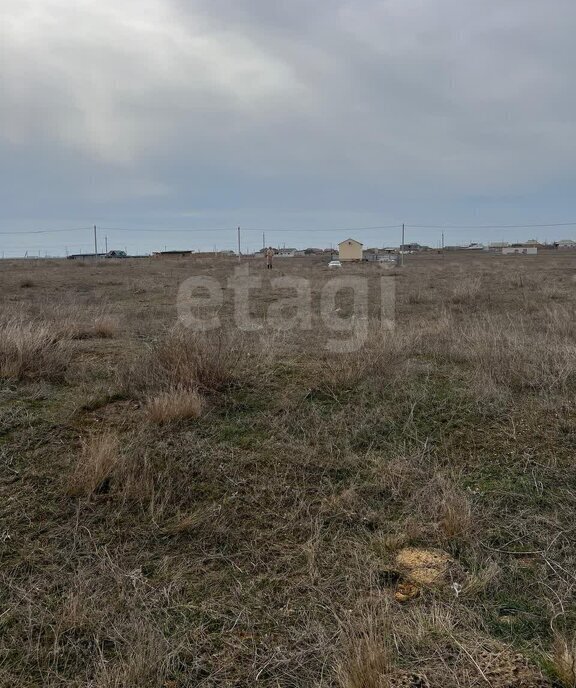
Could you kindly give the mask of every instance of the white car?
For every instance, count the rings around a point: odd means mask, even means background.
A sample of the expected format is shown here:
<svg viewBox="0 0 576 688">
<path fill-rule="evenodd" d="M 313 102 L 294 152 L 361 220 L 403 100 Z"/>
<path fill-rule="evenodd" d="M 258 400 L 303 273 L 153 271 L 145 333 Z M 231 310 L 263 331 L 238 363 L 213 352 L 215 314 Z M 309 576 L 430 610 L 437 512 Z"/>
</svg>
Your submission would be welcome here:
<svg viewBox="0 0 576 688">
<path fill-rule="evenodd" d="M 338 268 L 342 267 L 342 265 L 340 261 L 338 260 L 332 260 L 328 263 L 328 267 L 331 268 Z"/>
</svg>

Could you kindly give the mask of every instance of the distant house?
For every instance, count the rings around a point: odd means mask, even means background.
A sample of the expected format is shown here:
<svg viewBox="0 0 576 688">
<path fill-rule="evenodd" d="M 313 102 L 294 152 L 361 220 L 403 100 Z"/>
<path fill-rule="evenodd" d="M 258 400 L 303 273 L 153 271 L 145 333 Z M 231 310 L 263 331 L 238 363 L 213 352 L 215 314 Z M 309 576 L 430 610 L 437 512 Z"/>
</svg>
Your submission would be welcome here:
<svg viewBox="0 0 576 688">
<path fill-rule="evenodd" d="M 503 247 L 500 252 L 504 255 L 520 254 L 523 255 L 536 255 L 538 251 L 538 248 L 534 246 L 511 246 L 507 247 Z"/>
<path fill-rule="evenodd" d="M 105 258 L 107 254 L 102 254 L 87 253 L 83 254 L 69 254 L 67 257 L 68 260 L 97 260 Z"/>
<path fill-rule="evenodd" d="M 157 258 L 168 257 L 187 257 L 193 254 L 193 250 L 171 250 L 169 251 L 158 251 L 152 253 L 153 257 Z"/>
<path fill-rule="evenodd" d="M 509 246 L 509 242 L 493 242 L 489 244 L 489 251 L 501 253 L 503 248 L 505 248 Z"/>
<path fill-rule="evenodd" d="M 298 250 L 295 248 L 282 248 L 277 251 L 277 257 L 294 257 L 299 254 Z"/>
<path fill-rule="evenodd" d="M 211 251 L 194 251 L 193 253 L 194 257 L 202 258 L 203 257 L 219 257 L 238 256 L 235 252 L 231 250 L 215 250 Z"/>
<path fill-rule="evenodd" d="M 368 248 L 370 249 L 363 250 L 362 254 L 364 262 L 365 261 L 370 261 L 370 262 L 379 260 L 378 259 L 379 253 L 379 249 L 377 248 Z"/>
<path fill-rule="evenodd" d="M 128 257 L 126 252 L 121 250 L 111 250 L 106 253 L 105 258 L 112 259 L 124 259 Z"/>
<path fill-rule="evenodd" d="M 483 244 L 475 243 L 470 243 L 466 248 L 466 250 L 485 250 L 485 248 Z"/>
<path fill-rule="evenodd" d="M 430 250 L 428 246 L 423 246 L 418 243 L 411 243 L 405 244 L 400 246 L 400 251 L 406 253 L 410 253 L 422 251 L 426 251 Z"/>
<path fill-rule="evenodd" d="M 385 249 L 371 248 L 363 251 L 363 261 L 370 262 L 387 262 L 395 260 L 395 256 L 391 255 L 397 251 L 394 249 Z"/>
<path fill-rule="evenodd" d="M 339 257 L 340 261 L 362 261 L 363 255 L 363 244 L 353 239 L 350 238 L 344 241 L 343 241 L 338 244 L 339 250 Z"/>
<path fill-rule="evenodd" d="M 554 244 L 557 249 L 564 249 L 562 250 L 571 249 L 575 249 L 576 247 L 576 241 L 569 239 L 564 239 L 559 241 Z"/>
</svg>

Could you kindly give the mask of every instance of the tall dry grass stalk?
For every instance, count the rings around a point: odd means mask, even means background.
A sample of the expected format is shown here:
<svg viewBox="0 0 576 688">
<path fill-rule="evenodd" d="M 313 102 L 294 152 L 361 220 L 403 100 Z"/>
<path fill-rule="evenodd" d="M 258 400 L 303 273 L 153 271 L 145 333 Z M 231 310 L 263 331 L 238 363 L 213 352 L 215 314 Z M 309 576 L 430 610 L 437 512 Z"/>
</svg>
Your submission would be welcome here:
<svg viewBox="0 0 576 688">
<path fill-rule="evenodd" d="M 475 525 L 470 497 L 460 488 L 448 481 L 442 481 L 442 485 L 439 497 L 438 512 L 438 524 L 443 537 L 449 542 L 454 541 L 465 542 L 471 539 L 475 529 Z"/>
<path fill-rule="evenodd" d="M 168 688 L 176 683 L 167 679 L 171 672 L 174 663 L 170 647 L 160 629 L 135 616 L 125 630 L 115 629 L 118 643 L 122 648 L 121 656 L 114 661 L 107 661 L 102 657 L 96 668 L 96 685 L 100 688 L 122 688 L 151 686 Z"/>
<path fill-rule="evenodd" d="M 15 318 L 0 323 L 0 378 L 20 380 L 28 379 L 32 380 L 43 379 L 56 382 L 63 379 L 70 363 L 70 351 L 60 339 L 58 331 L 50 325 L 21 320 Z"/>
<path fill-rule="evenodd" d="M 439 366 L 462 366 L 471 371 L 482 381 L 520 391 L 556 392 L 576 384 L 576 347 L 571 328 L 556 310 L 543 312 L 537 326 L 521 317 L 482 315 L 460 322 L 450 316 L 444 317 L 421 332 L 418 349 L 421 354 L 431 357 Z"/>
<path fill-rule="evenodd" d="M 330 356 L 324 360 L 320 374 L 327 385 L 332 387 L 353 386 L 370 379 L 392 381 L 400 371 L 400 367 L 406 360 L 417 344 L 419 337 L 417 332 L 406 328 L 391 329 L 382 326 L 376 322 L 370 322 L 367 339 L 360 351 Z"/>
<path fill-rule="evenodd" d="M 382 629 L 382 620 L 377 618 L 372 614 L 367 614 L 355 628 L 347 631 L 343 658 L 336 666 L 336 675 L 341 688 L 387 688 L 391 685 L 388 680 L 395 667 L 394 658 L 395 654 L 392 643 L 392 635 L 386 625 Z"/>
<path fill-rule="evenodd" d="M 563 688 L 576 688 L 576 636 L 569 639 L 558 634 L 555 638 L 551 658 L 553 669 Z"/>
<path fill-rule="evenodd" d="M 182 420 L 196 418 L 200 416 L 203 408 L 203 399 L 196 390 L 177 387 L 161 393 L 154 397 L 149 398 L 146 404 L 146 415 L 148 419 L 154 423 L 163 424 L 178 420 Z"/>
<path fill-rule="evenodd" d="M 147 357 L 131 368 L 125 376 L 125 385 L 129 391 L 147 392 L 177 388 L 197 390 L 209 393 L 220 391 L 239 381 L 241 374 L 251 366 L 256 367 L 257 359 L 251 359 L 244 339 L 236 333 L 217 331 L 205 333 L 197 332 L 180 327 L 175 327 L 163 338 L 154 344 Z"/>
<path fill-rule="evenodd" d="M 101 435 L 94 435 L 83 441 L 77 462 L 68 482 L 68 494 L 72 496 L 89 496 L 96 493 L 109 491 L 114 471 L 120 462 L 119 437 L 115 434 L 109 432 Z"/>
<path fill-rule="evenodd" d="M 475 303 L 482 294 L 482 278 L 478 277 L 466 277 L 456 282 L 455 286 L 453 287 L 451 301 L 457 304 L 471 305 Z"/>
<path fill-rule="evenodd" d="M 117 320 L 110 316 L 101 314 L 90 320 L 69 321 L 67 325 L 65 326 L 68 330 L 69 337 L 73 339 L 111 339 L 117 336 L 120 328 Z"/>
</svg>

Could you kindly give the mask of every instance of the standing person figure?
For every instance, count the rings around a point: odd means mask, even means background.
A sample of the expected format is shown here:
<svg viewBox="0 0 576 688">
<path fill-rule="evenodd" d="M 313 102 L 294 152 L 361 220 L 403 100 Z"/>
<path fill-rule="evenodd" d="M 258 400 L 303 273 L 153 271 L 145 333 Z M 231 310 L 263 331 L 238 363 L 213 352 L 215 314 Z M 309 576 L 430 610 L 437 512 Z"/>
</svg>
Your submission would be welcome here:
<svg viewBox="0 0 576 688">
<path fill-rule="evenodd" d="M 266 268 L 268 269 L 272 269 L 272 264 L 274 253 L 274 251 L 272 247 L 268 247 L 265 252 L 266 264 Z"/>
</svg>

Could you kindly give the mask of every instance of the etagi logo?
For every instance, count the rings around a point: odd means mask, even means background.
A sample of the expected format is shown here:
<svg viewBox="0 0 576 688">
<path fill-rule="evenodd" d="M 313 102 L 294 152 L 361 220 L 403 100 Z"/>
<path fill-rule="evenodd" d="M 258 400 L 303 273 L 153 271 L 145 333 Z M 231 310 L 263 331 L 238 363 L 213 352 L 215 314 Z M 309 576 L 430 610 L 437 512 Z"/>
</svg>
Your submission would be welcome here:
<svg viewBox="0 0 576 688">
<path fill-rule="evenodd" d="M 243 332 L 256 332 L 268 329 L 287 332 L 296 330 L 307 331 L 316 330 L 326 332 L 325 350 L 334 353 L 347 353 L 357 351 L 365 344 L 371 328 L 393 329 L 395 320 L 395 276 L 378 275 L 370 276 L 346 275 L 331 277 L 325 280 L 286 275 L 266 280 L 253 272 L 246 265 L 237 267 L 224 285 L 214 277 L 206 275 L 191 276 L 180 285 L 177 298 L 177 310 L 179 322 L 186 327 L 198 331 L 207 331 L 222 328 L 221 313 L 227 295 L 231 294 L 232 322 L 224 324 L 228 327 L 232 325 Z M 253 316 L 251 306 L 258 290 L 262 293 L 262 289 L 280 291 L 284 294 L 268 305 L 263 318 Z M 338 306 L 343 297 L 346 301 L 346 309 Z"/>
</svg>

